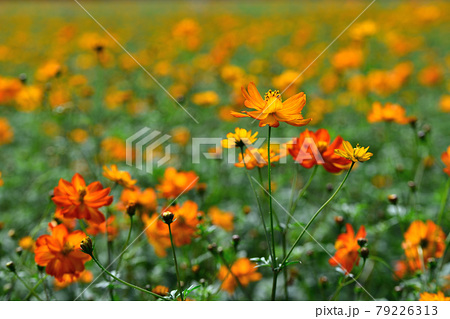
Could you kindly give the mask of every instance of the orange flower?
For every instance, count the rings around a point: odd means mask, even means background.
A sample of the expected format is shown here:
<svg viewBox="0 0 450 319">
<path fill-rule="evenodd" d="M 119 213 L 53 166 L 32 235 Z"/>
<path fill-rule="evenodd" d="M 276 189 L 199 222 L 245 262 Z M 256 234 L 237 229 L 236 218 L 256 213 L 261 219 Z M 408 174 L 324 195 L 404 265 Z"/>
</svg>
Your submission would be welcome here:
<svg viewBox="0 0 450 319">
<path fill-rule="evenodd" d="M 254 83 L 250 82 L 248 86 L 248 93 L 242 86 L 241 90 L 245 98 L 244 104 L 248 108 L 254 109 L 255 111 L 230 112 L 234 117 L 251 117 L 260 121 L 258 126 L 262 127 L 268 125 L 272 127 L 279 127 L 279 121 L 295 126 L 303 126 L 308 124 L 312 119 L 304 119 L 301 112 L 306 102 L 306 95 L 302 92 L 291 97 L 283 103 L 279 91 L 273 91 L 269 90 L 265 95 L 265 99 L 262 98 Z"/>
<path fill-rule="evenodd" d="M 245 167 L 248 169 L 252 169 L 256 167 L 260 167 L 260 168 L 264 167 L 268 165 L 268 156 L 267 147 L 262 147 L 257 149 L 256 148 L 246 149 L 244 157 L 245 163 Z M 270 155 L 271 165 L 274 166 L 274 162 L 280 161 L 280 158 L 286 155 L 286 151 L 283 147 L 277 150 L 280 152 L 277 152 L 275 145 L 271 145 L 271 150 Z M 238 163 L 234 163 L 236 167 L 244 167 L 244 163 L 243 158 L 240 152 L 238 159 Z"/>
<path fill-rule="evenodd" d="M 176 205 L 168 208 L 174 215 L 174 221 L 171 225 L 174 245 L 178 247 L 185 245 L 190 244 L 193 237 L 196 237 L 197 227 L 200 223 L 198 216 L 202 216 L 203 212 L 198 211 L 198 206 L 195 202 L 187 200 L 182 206 Z M 155 252 L 159 257 L 163 257 L 167 255 L 165 249 L 171 246 L 168 228 L 166 224 L 159 218 L 159 214 L 154 213 L 150 218 L 144 214 L 142 218 L 145 225 L 145 229 L 149 242 L 155 250 Z"/>
<path fill-rule="evenodd" d="M 262 274 L 258 272 L 256 267 L 256 263 L 251 262 L 248 258 L 239 258 L 231 267 L 231 274 L 226 266 L 221 266 L 218 277 L 222 282 L 221 288 L 227 291 L 230 295 L 233 294 L 235 289 L 238 284 L 235 279 L 235 276 L 245 288 L 250 282 L 257 281 L 261 280 Z"/>
<path fill-rule="evenodd" d="M 2 178 L 2 173 L 0 170 L 0 186 L 1 188 L 4 184 L 4 182 Z"/>
<path fill-rule="evenodd" d="M 119 230 L 116 224 L 115 223 L 115 216 L 110 216 L 105 222 L 98 224 L 91 222 L 88 221 L 88 228 L 86 229 L 86 233 L 94 236 L 100 233 L 105 234 L 107 231 L 108 237 L 108 241 L 112 241 L 113 239 L 117 237 Z"/>
<path fill-rule="evenodd" d="M 439 84 L 443 79 L 443 73 L 442 69 L 438 66 L 434 65 L 426 67 L 419 72 L 418 79 L 421 84 L 425 86 L 433 86 Z"/>
<path fill-rule="evenodd" d="M 108 195 L 110 191 L 110 188 L 104 188 L 100 182 L 96 181 L 87 186 L 82 176 L 78 173 L 73 176 L 71 183 L 63 179 L 60 179 L 58 186 L 54 188 L 54 196 L 52 199 L 64 217 L 83 219 L 99 224 L 105 221 L 105 217 L 99 210 L 101 207 L 110 205 L 113 201 L 113 197 Z"/>
<path fill-rule="evenodd" d="M 203 92 L 197 93 L 192 96 L 192 102 L 200 106 L 207 107 L 215 105 L 219 103 L 219 96 L 213 91 L 207 91 Z"/>
<path fill-rule="evenodd" d="M 336 149 L 343 149 L 343 139 L 339 135 L 330 145 L 330 135 L 326 129 L 318 129 L 315 133 L 306 129 L 305 131 L 300 134 L 299 138 L 294 138 L 291 144 L 288 145 L 288 150 L 292 157 L 305 168 L 311 168 L 316 165 L 322 165 L 324 169 L 331 173 L 338 173 L 344 169 L 348 168 L 351 163 L 351 161 L 338 155 L 333 151 Z"/>
<path fill-rule="evenodd" d="M 347 69 L 353 68 L 357 68 L 361 66 L 363 62 L 363 53 L 361 49 L 355 48 L 344 48 L 338 52 L 334 55 L 332 60 L 332 64 L 337 70 L 341 71 Z"/>
<path fill-rule="evenodd" d="M 119 210 L 126 210 L 126 206 L 132 203 L 137 205 L 138 211 L 142 211 L 146 212 L 151 211 L 155 211 L 157 206 L 157 199 L 156 192 L 151 188 L 147 188 L 142 191 L 138 186 L 132 186 L 134 187 L 124 189 L 121 194 L 120 200 L 121 202 L 117 205 Z"/>
<path fill-rule="evenodd" d="M 51 79 L 60 75 L 63 69 L 61 64 L 55 61 L 48 61 L 37 70 L 36 75 L 35 75 L 37 80 L 40 81 L 45 82 Z"/>
<path fill-rule="evenodd" d="M 448 95 L 443 95 L 440 99 L 439 106 L 440 104 L 440 110 L 443 112 L 450 112 L 450 95 L 446 94 Z"/>
<path fill-rule="evenodd" d="M 175 198 L 181 194 L 181 193 L 186 192 L 194 188 L 198 180 L 198 176 L 192 171 L 188 172 L 178 172 L 174 167 L 168 167 L 165 171 L 163 179 L 161 184 L 156 187 L 159 192 L 161 192 L 162 197 L 167 198 Z"/>
<path fill-rule="evenodd" d="M 13 139 L 14 135 L 14 134 L 8 120 L 6 118 L 0 117 L 0 145 L 7 144 L 11 143 Z"/>
<path fill-rule="evenodd" d="M 227 231 L 232 231 L 234 228 L 233 220 L 234 216 L 231 212 L 225 212 L 214 206 L 208 210 L 208 215 L 210 216 L 212 224 L 213 224 L 222 228 Z"/>
<path fill-rule="evenodd" d="M 64 274 L 61 280 L 55 279 L 55 280 L 54 284 L 57 289 L 63 289 L 76 282 L 89 283 L 94 279 L 92 272 L 88 271 L 89 270 L 85 270 L 76 276 L 69 274 Z"/>
<path fill-rule="evenodd" d="M 420 294 L 420 298 L 419 301 L 450 301 L 450 297 L 446 297 L 442 291 L 438 291 L 437 293 L 432 293 L 424 292 Z"/>
<path fill-rule="evenodd" d="M 19 240 L 19 245 L 22 249 L 30 251 L 34 251 L 35 247 L 35 242 L 31 236 L 27 236 L 22 238 Z"/>
<path fill-rule="evenodd" d="M 22 86 L 22 84 L 19 79 L 13 78 L 6 78 L 0 77 L 0 103 L 6 103 L 14 99 L 19 91 L 21 90 Z"/>
<path fill-rule="evenodd" d="M 69 233 L 66 227 L 62 224 L 52 228 L 52 235 L 43 235 L 38 238 L 36 242 L 35 257 L 35 262 L 41 266 L 46 266 L 46 273 L 54 277 L 60 281 L 63 281 L 64 275 L 68 275 L 78 277 L 85 269 L 84 264 L 92 257 L 80 251 L 80 242 L 87 236 L 83 232 L 79 230 Z"/>
<path fill-rule="evenodd" d="M 138 181 L 131 179 L 130 173 L 126 171 L 119 171 L 117 165 L 113 164 L 108 169 L 107 165 L 103 166 L 103 176 L 112 181 L 123 186 L 123 187 L 128 188 L 132 187 Z"/>
<path fill-rule="evenodd" d="M 361 226 L 355 237 L 354 228 L 350 224 L 346 224 L 346 228 L 347 232 L 339 235 L 335 244 L 335 247 L 337 251 L 333 257 L 329 259 L 330 266 L 338 266 L 344 270 L 347 276 L 351 272 L 355 264 L 358 265 L 360 260 L 359 251 L 358 238 L 366 238 L 366 231 L 364 226 Z"/>
<path fill-rule="evenodd" d="M 445 249 L 445 234 L 442 230 L 442 228 L 430 220 L 428 220 L 426 224 L 419 220 L 412 222 L 410 226 L 404 235 L 405 240 L 402 244 L 402 246 L 405 251 L 406 256 L 408 260 L 412 260 L 427 261 L 430 257 L 438 258 L 442 257 Z"/>
<path fill-rule="evenodd" d="M 161 285 L 158 285 L 152 289 L 152 292 L 161 296 L 167 296 L 169 292 L 169 288 Z"/>
<path fill-rule="evenodd" d="M 446 167 L 443 170 L 446 174 L 450 176 L 450 145 L 447 149 L 447 151 L 442 153 L 441 158 L 442 162 L 444 163 Z"/>
<path fill-rule="evenodd" d="M 378 102 L 373 103 L 371 114 L 370 113 L 367 118 L 369 123 L 380 122 L 384 121 L 387 122 L 395 122 L 399 124 L 408 124 L 412 122 L 416 121 L 416 117 L 413 116 L 409 117 L 406 116 L 406 110 L 398 104 L 386 103 L 384 107 Z"/>
</svg>

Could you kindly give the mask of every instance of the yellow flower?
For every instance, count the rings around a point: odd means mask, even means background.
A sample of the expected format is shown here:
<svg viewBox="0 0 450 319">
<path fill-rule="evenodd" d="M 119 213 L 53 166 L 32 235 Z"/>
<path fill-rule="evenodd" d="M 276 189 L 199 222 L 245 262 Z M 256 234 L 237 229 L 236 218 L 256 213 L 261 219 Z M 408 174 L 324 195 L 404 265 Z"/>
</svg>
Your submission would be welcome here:
<svg viewBox="0 0 450 319">
<path fill-rule="evenodd" d="M 235 129 L 235 133 L 231 132 L 227 134 L 227 139 L 222 140 L 222 146 L 225 148 L 243 147 L 250 144 L 254 143 L 257 139 L 258 132 L 255 132 L 252 136 L 252 132 L 251 130 L 247 131 L 246 129 L 236 128 Z"/>
<path fill-rule="evenodd" d="M 103 167 L 103 174 L 106 178 L 123 186 L 126 188 L 131 188 L 138 181 L 131 179 L 131 174 L 130 176 L 129 172 L 123 171 L 118 170 L 117 165 L 113 164 L 109 169 L 106 165 L 104 166 Z"/>
<path fill-rule="evenodd" d="M 219 103 L 219 96 L 213 91 L 207 91 L 203 92 L 197 93 L 192 96 L 192 102 L 200 106 L 206 107 L 216 105 Z"/>
<path fill-rule="evenodd" d="M 435 294 L 433 293 L 424 292 L 420 294 L 420 298 L 419 301 L 450 301 L 450 297 L 447 297 L 443 294 L 444 293 L 440 291 Z"/>
<path fill-rule="evenodd" d="M 35 242 L 31 236 L 27 236 L 22 238 L 19 240 L 19 245 L 23 250 L 34 251 L 35 247 Z"/>
<path fill-rule="evenodd" d="M 2 178 L 2 173 L 0 170 L 0 186 L 1 188 L 4 184 L 4 182 Z"/>
<path fill-rule="evenodd" d="M 369 147 L 366 148 L 362 147 L 360 147 L 358 143 L 354 149 L 351 144 L 347 141 L 343 141 L 344 150 L 337 149 L 336 148 L 335 153 L 340 156 L 350 160 L 355 163 L 356 162 L 364 162 L 369 160 L 372 155 L 373 157 L 373 153 L 368 152 Z"/>
</svg>

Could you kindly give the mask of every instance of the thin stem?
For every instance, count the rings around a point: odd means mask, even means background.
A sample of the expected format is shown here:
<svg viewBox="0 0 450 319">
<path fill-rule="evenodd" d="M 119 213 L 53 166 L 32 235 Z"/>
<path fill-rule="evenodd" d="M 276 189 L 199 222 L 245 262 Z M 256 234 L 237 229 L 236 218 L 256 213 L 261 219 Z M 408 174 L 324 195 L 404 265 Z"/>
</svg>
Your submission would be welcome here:
<svg viewBox="0 0 450 319">
<path fill-rule="evenodd" d="M 353 162 L 350 167 L 346 175 L 341 183 L 334 193 L 331 196 L 317 211 L 313 216 L 308 223 L 303 229 L 301 233 L 296 240 L 281 264 L 281 267 L 284 267 L 285 264 L 295 247 L 299 242 L 307 230 L 313 222 L 315 219 L 320 213 L 335 197 L 341 189 L 348 178 L 349 175 L 355 163 Z"/>
<path fill-rule="evenodd" d="M 346 280 L 347 278 L 346 276 L 343 281 L 342 283 L 341 281 L 338 288 L 330 300 L 335 301 L 336 301 L 339 294 L 342 289 L 343 288 L 353 282 L 357 282 L 357 280 L 361 275 L 364 269 L 364 267 L 366 263 L 366 259 L 364 259 L 363 264 L 361 268 L 359 273 L 354 277 L 347 276 L 351 279 L 350 280 Z"/>
<path fill-rule="evenodd" d="M 133 217 L 134 216 L 130 215 L 130 225 L 128 234 L 127 239 L 125 243 L 124 248 L 123 247 L 122 252 L 119 258 L 119 261 L 116 270 L 118 272 L 121 265 L 121 263 L 123 259 L 124 252 L 128 246 L 129 240 L 130 240 L 132 231 Z"/>
<path fill-rule="evenodd" d="M 269 250 L 269 254 L 273 261 L 273 258 L 270 240 L 266 225 L 262 208 L 259 196 L 255 188 L 254 187 L 252 180 L 248 172 L 247 165 L 246 165 L 243 147 L 241 147 L 241 153 L 243 161 L 245 172 L 256 198 L 258 207 L 259 209 L 260 215 L 264 230 L 267 243 Z"/>
<path fill-rule="evenodd" d="M 40 279 L 35 285 L 29 292 L 27 296 L 23 299 L 25 300 L 28 300 L 33 294 L 39 285 L 42 284 L 47 277 L 48 275 L 46 274 L 45 276 L 40 278 Z"/>
<path fill-rule="evenodd" d="M 33 289 L 29 287 L 27 283 L 15 272 L 14 273 L 14 274 L 25 287 L 29 290 L 29 294 L 31 294 L 36 297 L 39 301 L 43 301 L 42 300 L 39 296 Z"/>
<path fill-rule="evenodd" d="M 179 273 L 177 260 L 174 246 L 173 241 L 170 223 L 168 225 L 169 233 L 171 244 L 173 255 L 174 262 L 176 271 L 177 280 L 178 288 L 181 300 L 182 301 L 184 301 L 181 285 L 180 277 Z"/>
<path fill-rule="evenodd" d="M 272 197 L 271 176 L 271 159 L 270 144 L 271 130 L 271 126 L 269 126 L 268 133 L 268 144 L 267 148 L 268 152 L 268 181 L 269 203 L 269 208 L 270 222 L 271 236 L 273 255 L 273 269 L 275 269 L 276 258 L 275 241 L 274 237 L 273 216 Z"/>
<path fill-rule="evenodd" d="M 440 208 L 438 216 L 438 226 L 441 226 L 442 220 L 447 202 L 450 189 L 450 178 L 448 178 L 445 188 L 444 193 L 442 197 Z"/>
<path fill-rule="evenodd" d="M 167 299 L 161 296 L 150 291 L 137 286 L 120 279 L 111 273 L 105 268 L 103 267 L 97 259 L 96 257 L 91 254 L 92 255 L 90 255 L 96 264 L 101 268 L 103 272 L 110 276 L 117 281 L 131 288 L 133 288 L 137 290 L 151 295 L 156 298 L 160 299 L 168 301 L 167 300 Z"/>
<path fill-rule="evenodd" d="M 267 153 L 268 161 L 268 182 L 269 204 L 270 226 L 271 233 L 272 249 L 273 258 L 272 261 L 273 278 L 272 289 L 272 294 L 271 299 L 275 301 L 276 295 L 276 289 L 277 279 L 278 273 L 276 265 L 276 260 L 275 239 L 274 230 L 273 215 L 272 196 L 271 173 L 271 156 L 270 143 L 271 131 L 271 127 L 269 124 L 268 133 L 268 142 L 267 149 L 268 155 Z"/>
</svg>

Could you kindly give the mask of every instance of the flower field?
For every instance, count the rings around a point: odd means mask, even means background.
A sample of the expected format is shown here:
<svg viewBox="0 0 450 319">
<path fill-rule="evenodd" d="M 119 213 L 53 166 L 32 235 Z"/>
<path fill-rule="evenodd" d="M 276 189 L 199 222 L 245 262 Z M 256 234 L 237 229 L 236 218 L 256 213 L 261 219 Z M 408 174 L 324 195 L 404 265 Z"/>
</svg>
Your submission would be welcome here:
<svg viewBox="0 0 450 319">
<path fill-rule="evenodd" d="M 450 3 L 443 1 L 310 1 L 294 2 L 222 1 L 100 2 L 102 1 L 1 2 L 0 67 L 0 300 L 122 300 L 177 301 L 255 300 L 416 301 L 450 300 L 450 146 L 449 15 Z"/>
</svg>

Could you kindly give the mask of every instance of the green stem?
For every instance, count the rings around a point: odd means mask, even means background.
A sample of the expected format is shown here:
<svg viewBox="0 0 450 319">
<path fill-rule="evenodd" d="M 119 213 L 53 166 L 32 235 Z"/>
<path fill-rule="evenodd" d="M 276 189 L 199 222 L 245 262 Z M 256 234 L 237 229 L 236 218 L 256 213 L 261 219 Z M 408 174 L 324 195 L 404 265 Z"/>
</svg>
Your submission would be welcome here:
<svg viewBox="0 0 450 319">
<path fill-rule="evenodd" d="M 44 277 L 40 278 L 40 279 L 35 285 L 29 292 L 25 298 L 23 299 L 26 301 L 31 297 L 39 285 L 42 284 L 47 277 L 48 276 L 47 273 Z"/>
<path fill-rule="evenodd" d="M 125 250 L 127 249 L 129 241 L 130 240 L 132 231 L 133 217 L 134 216 L 130 215 L 130 225 L 128 234 L 126 242 L 122 250 L 119 260 L 116 270 L 118 272 L 121 265 L 121 264 Z"/>
<path fill-rule="evenodd" d="M 273 276 L 272 291 L 272 300 L 275 300 L 276 296 L 276 286 L 278 273 L 276 265 L 276 261 L 275 238 L 274 232 L 273 213 L 272 199 L 271 170 L 271 154 L 270 145 L 271 131 L 271 127 L 269 124 L 268 133 L 268 143 L 267 147 L 268 155 L 267 153 L 268 161 L 268 182 L 269 204 L 270 226 L 273 256 L 272 263 Z"/>
<path fill-rule="evenodd" d="M 442 197 L 440 208 L 438 216 L 438 226 L 441 226 L 442 220 L 447 202 L 450 189 L 450 178 L 448 178 L 445 188 L 444 193 Z"/>
<path fill-rule="evenodd" d="M 269 254 L 273 260 L 272 250 L 268 232 L 267 233 L 267 229 L 262 208 L 259 196 L 254 186 L 251 178 L 248 172 L 247 166 L 246 165 L 243 147 L 241 147 L 241 154 L 243 161 L 245 172 L 256 198 L 258 207 L 259 209 L 260 215 L 264 230 L 267 243 L 269 250 Z"/>
<path fill-rule="evenodd" d="M 173 241 L 171 229 L 170 224 L 168 224 L 169 233 L 171 244 L 173 256 L 175 267 L 177 279 L 178 288 L 181 301 L 184 301 L 182 289 L 181 284 L 180 277 L 179 273 L 177 260 L 174 246 Z"/>
<path fill-rule="evenodd" d="M 313 216 L 308 223 L 303 229 L 303 230 L 294 243 L 288 253 L 283 260 L 282 264 L 281 262 L 281 267 L 285 267 L 284 266 L 287 260 L 293 251 L 295 247 L 299 242 L 307 230 L 313 222 L 315 219 L 320 213 L 335 197 L 341 189 L 345 183 L 355 163 L 353 162 L 350 167 L 346 175 L 341 183 L 334 193 L 331 196 L 317 211 Z"/>
<path fill-rule="evenodd" d="M 350 277 L 349 275 L 350 280 L 346 280 L 347 278 L 345 277 L 342 283 L 341 281 L 338 288 L 330 300 L 335 301 L 336 301 L 338 296 L 339 296 L 340 291 L 346 286 L 354 282 L 357 282 L 357 280 L 361 275 L 364 269 L 365 263 L 366 263 L 366 259 L 364 259 L 363 264 L 360 271 L 355 277 Z"/>
<path fill-rule="evenodd" d="M 137 286 L 127 282 L 115 276 L 111 273 L 105 268 L 103 267 L 97 259 L 97 258 L 93 256 L 93 254 L 90 255 L 94 261 L 102 270 L 105 273 L 117 281 L 129 287 L 137 290 L 151 295 L 156 298 L 164 300 L 168 301 L 167 300 L 167 299 L 161 296 L 150 291 Z"/>
<path fill-rule="evenodd" d="M 14 273 L 14 274 L 25 287 L 29 290 L 29 294 L 31 294 L 36 297 L 39 301 L 43 301 L 42 300 L 39 296 L 33 289 L 29 287 L 27 283 L 15 272 Z"/>
</svg>

